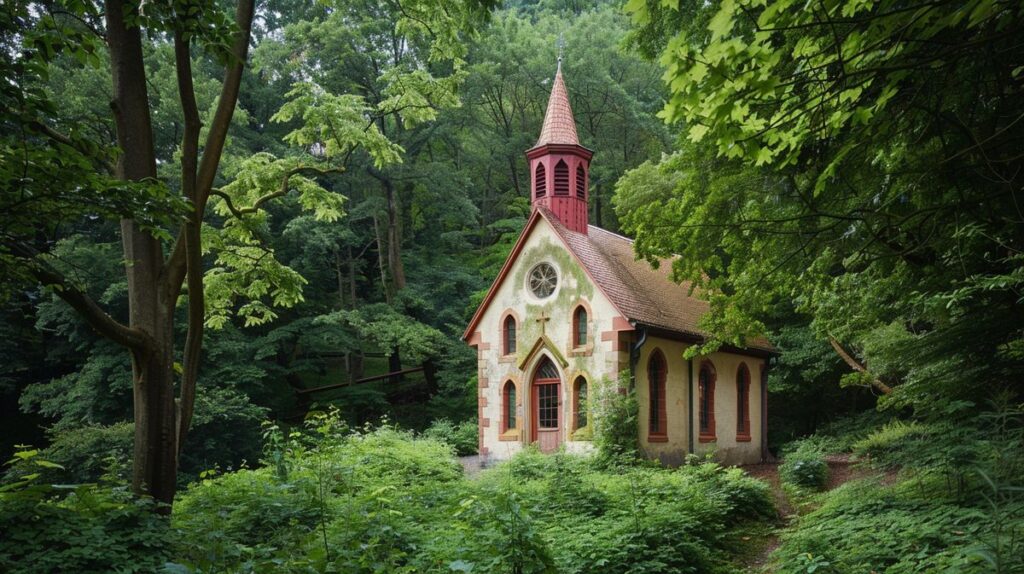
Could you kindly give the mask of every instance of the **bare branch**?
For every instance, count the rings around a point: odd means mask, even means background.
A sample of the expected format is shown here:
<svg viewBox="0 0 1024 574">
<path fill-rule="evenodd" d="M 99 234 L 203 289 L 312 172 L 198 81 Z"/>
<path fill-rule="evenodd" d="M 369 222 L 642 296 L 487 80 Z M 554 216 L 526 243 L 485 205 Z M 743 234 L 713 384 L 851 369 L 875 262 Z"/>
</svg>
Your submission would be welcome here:
<svg viewBox="0 0 1024 574">
<path fill-rule="evenodd" d="M 858 372 L 871 375 L 866 367 L 860 363 L 849 354 L 838 341 L 835 337 L 829 336 L 830 343 L 839 356 L 853 369 Z M 882 393 L 888 395 L 893 392 L 893 388 L 872 375 L 871 380 L 872 386 Z"/>
<path fill-rule="evenodd" d="M 25 261 L 27 269 L 42 284 L 52 288 L 55 294 L 66 302 L 82 316 L 93 329 L 103 336 L 134 351 L 147 352 L 154 344 L 148 334 L 141 330 L 129 327 L 116 320 L 107 313 L 88 295 L 76 287 L 59 271 L 41 259 L 40 253 L 33 248 L 20 242 L 8 242 L 8 247 L 13 254 Z"/>
</svg>

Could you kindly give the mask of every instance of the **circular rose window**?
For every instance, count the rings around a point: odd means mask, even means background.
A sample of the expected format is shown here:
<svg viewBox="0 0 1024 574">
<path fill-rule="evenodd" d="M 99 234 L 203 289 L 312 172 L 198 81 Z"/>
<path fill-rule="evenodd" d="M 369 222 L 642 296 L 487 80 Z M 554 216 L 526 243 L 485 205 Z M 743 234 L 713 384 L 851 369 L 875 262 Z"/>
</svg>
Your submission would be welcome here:
<svg viewBox="0 0 1024 574">
<path fill-rule="evenodd" d="M 536 297 L 541 299 L 549 297 L 556 289 L 558 278 L 555 270 L 549 263 L 540 263 L 533 268 L 530 272 L 528 280 L 529 289 Z"/>
</svg>

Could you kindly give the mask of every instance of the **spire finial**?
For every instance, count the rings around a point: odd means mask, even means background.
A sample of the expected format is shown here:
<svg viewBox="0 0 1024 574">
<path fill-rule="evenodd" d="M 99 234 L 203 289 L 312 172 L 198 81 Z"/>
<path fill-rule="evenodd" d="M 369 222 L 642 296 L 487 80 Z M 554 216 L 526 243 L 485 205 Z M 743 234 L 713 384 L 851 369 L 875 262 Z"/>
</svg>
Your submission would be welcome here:
<svg viewBox="0 0 1024 574">
<path fill-rule="evenodd" d="M 564 35 L 560 32 L 558 38 L 556 42 L 556 47 L 558 48 L 558 52 L 557 61 L 558 71 L 560 71 L 563 57 L 563 51 L 565 44 Z"/>
</svg>

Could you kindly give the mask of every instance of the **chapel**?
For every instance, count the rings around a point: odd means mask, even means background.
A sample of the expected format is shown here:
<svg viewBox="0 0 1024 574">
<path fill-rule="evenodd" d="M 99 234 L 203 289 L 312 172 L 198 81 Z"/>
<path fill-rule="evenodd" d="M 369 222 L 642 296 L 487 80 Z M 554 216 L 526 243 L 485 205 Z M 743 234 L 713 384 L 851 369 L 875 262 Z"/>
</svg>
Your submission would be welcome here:
<svg viewBox="0 0 1024 574">
<path fill-rule="evenodd" d="M 589 169 L 594 152 L 581 146 L 559 62 L 538 141 L 526 154 L 530 172 L 532 212 L 513 249 L 462 336 L 478 353 L 479 452 L 485 460 L 508 458 L 530 443 L 544 451 L 590 451 L 596 386 L 603 380 L 621 381 L 634 386 L 639 407 L 639 443 L 644 453 L 669 465 L 681 464 L 687 455 L 714 452 L 716 459 L 728 464 L 756 463 L 766 458 L 767 360 L 775 352 L 767 340 L 753 340 L 744 348 L 726 348 L 696 359 L 684 359 L 686 348 L 705 339 L 697 324 L 709 304 L 690 294 L 690 286 L 670 280 L 671 260 L 665 259 L 657 270 L 635 258 L 631 239 L 588 224 Z"/>
</svg>

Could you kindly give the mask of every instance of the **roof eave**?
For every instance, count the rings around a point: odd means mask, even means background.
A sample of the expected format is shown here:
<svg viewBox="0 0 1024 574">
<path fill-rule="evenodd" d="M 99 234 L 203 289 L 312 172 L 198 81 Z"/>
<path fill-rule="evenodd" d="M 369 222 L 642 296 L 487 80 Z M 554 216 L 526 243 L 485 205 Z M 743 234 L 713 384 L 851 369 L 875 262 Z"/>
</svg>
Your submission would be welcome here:
<svg viewBox="0 0 1024 574">
<path fill-rule="evenodd" d="M 588 161 L 594 156 L 594 151 L 587 148 L 581 145 L 572 143 L 556 143 L 550 142 L 548 143 L 539 143 L 525 152 L 527 159 L 534 159 L 542 155 L 565 153 L 579 155 Z"/>
<path fill-rule="evenodd" d="M 648 334 L 662 338 L 694 344 L 702 344 L 708 341 L 704 334 L 673 329 L 630 318 L 630 322 L 647 330 Z M 722 351 L 761 358 L 768 358 L 781 355 L 778 350 L 758 347 L 745 347 L 723 344 L 718 348 Z"/>
</svg>

